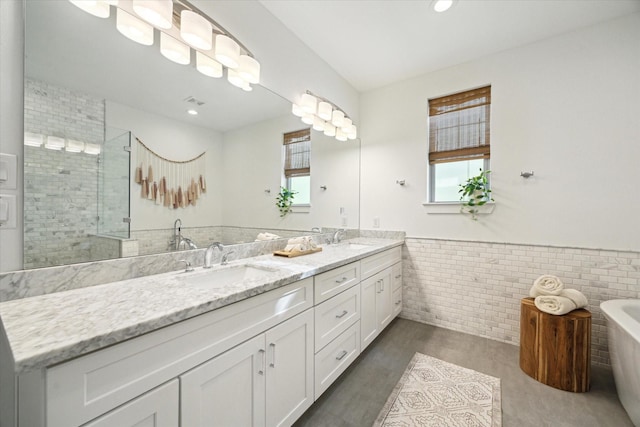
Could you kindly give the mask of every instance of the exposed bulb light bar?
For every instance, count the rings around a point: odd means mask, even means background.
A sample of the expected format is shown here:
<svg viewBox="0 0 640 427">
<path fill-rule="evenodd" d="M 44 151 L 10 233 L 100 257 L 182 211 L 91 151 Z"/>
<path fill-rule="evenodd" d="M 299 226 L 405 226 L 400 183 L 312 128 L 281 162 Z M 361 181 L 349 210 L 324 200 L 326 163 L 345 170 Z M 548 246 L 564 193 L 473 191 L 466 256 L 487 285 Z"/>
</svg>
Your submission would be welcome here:
<svg viewBox="0 0 640 427">
<path fill-rule="evenodd" d="M 116 27 L 119 32 L 131 40 L 144 45 L 153 45 L 154 37 L 153 27 L 149 24 L 133 16 L 121 9 L 118 9 L 116 16 Z"/>
<path fill-rule="evenodd" d="M 96 155 L 100 154 L 101 150 L 101 145 L 99 144 L 85 143 L 85 147 L 84 152 L 87 154 Z"/>
<path fill-rule="evenodd" d="M 83 151 L 85 147 L 85 143 L 75 140 L 66 140 L 65 147 L 65 151 L 75 153 L 79 153 Z"/>
<path fill-rule="evenodd" d="M 142 19 L 155 26 L 162 29 L 168 29 L 172 27 L 173 4 L 173 0 L 133 0 L 132 5 L 133 9 Z"/>
<path fill-rule="evenodd" d="M 44 136 L 45 135 L 27 132 L 24 135 L 24 145 L 34 147 L 40 147 L 43 145 L 44 141 Z"/>
<path fill-rule="evenodd" d="M 44 143 L 45 148 L 58 151 L 58 150 L 62 150 L 65 146 L 65 139 L 63 138 L 52 136 L 48 136 L 47 135 L 45 145 Z"/>
<path fill-rule="evenodd" d="M 109 2 L 101 0 L 68 0 L 73 4 L 84 11 L 94 16 L 101 18 L 108 18 L 110 15 L 110 6 Z"/>
</svg>

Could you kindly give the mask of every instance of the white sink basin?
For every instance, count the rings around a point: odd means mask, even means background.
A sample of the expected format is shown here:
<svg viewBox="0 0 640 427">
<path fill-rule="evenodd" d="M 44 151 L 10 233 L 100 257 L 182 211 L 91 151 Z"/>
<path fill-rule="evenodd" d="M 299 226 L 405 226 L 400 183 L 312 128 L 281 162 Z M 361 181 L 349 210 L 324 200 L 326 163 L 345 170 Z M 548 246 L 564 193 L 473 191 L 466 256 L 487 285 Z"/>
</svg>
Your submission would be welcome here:
<svg viewBox="0 0 640 427">
<path fill-rule="evenodd" d="M 240 283 L 248 279 L 266 278 L 278 270 L 269 268 L 247 265 L 240 265 L 236 266 L 225 267 L 218 269 L 206 270 L 202 270 L 195 272 L 187 272 L 179 273 L 177 277 L 179 280 L 191 286 L 205 287 L 210 288 L 218 288 Z"/>
</svg>

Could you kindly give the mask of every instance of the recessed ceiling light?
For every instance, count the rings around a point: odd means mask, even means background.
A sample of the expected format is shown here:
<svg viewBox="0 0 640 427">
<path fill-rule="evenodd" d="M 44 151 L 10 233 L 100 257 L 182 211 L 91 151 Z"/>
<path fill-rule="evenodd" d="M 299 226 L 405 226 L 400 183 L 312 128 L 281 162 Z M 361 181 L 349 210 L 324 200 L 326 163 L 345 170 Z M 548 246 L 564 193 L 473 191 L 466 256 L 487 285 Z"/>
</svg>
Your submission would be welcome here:
<svg viewBox="0 0 640 427">
<path fill-rule="evenodd" d="M 189 109 L 188 111 L 187 109 L 187 113 L 191 115 L 198 115 L 198 111 L 197 111 L 193 109 Z"/>
<path fill-rule="evenodd" d="M 453 6 L 454 2 L 454 0 L 435 0 L 432 4 L 434 11 L 439 12 L 443 12 L 448 10 Z"/>
</svg>

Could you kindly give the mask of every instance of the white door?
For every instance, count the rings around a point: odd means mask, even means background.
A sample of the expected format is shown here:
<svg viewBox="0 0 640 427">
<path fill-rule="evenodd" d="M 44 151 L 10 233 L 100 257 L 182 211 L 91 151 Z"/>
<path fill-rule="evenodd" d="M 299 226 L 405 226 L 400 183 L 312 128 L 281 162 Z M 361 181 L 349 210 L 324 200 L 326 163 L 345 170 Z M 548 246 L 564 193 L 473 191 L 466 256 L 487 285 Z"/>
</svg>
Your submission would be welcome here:
<svg viewBox="0 0 640 427">
<path fill-rule="evenodd" d="M 314 311 L 310 309 L 288 320 L 266 332 L 267 369 L 266 384 L 266 423 L 267 427 L 276 426 L 291 426 L 314 401 L 314 350 Z"/>
<path fill-rule="evenodd" d="M 376 315 L 376 298 L 380 284 L 380 279 L 379 275 L 375 275 L 366 279 L 361 282 L 361 316 L 360 320 L 361 330 L 361 352 L 374 340 L 378 333 L 378 323 Z"/>
<path fill-rule="evenodd" d="M 264 426 L 265 403 L 265 335 L 261 334 L 193 369 L 180 377 L 181 393 L 181 427 L 242 426 Z"/>
<path fill-rule="evenodd" d="M 178 380 L 174 380 L 156 388 L 110 412 L 86 424 L 85 427 L 177 427 L 179 419 L 179 387 Z"/>
<path fill-rule="evenodd" d="M 390 323 L 393 318 L 392 285 L 392 272 L 391 268 L 387 268 L 380 273 L 380 282 L 379 289 L 376 295 L 376 315 L 378 323 L 378 330 L 381 331 Z"/>
</svg>

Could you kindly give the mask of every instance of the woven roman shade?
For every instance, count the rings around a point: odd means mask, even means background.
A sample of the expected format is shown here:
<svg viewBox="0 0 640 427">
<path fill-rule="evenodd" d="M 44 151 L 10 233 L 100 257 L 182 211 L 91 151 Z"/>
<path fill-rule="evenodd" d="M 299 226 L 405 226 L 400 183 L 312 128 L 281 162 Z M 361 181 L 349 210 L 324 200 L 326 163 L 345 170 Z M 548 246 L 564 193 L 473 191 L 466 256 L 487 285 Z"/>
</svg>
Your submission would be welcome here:
<svg viewBox="0 0 640 427">
<path fill-rule="evenodd" d="M 490 158 L 490 120 L 491 86 L 484 87 L 429 100 L 429 163 L 432 164 L 466 160 Z"/>
<path fill-rule="evenodd" d="M 310 150 L 311 146 L 310 133 L 310 128 L 297 131 L 285 133 L 283 143 L 285 150 L 285 160 L 284 173 L 287 178 L 298 176 L 305 176 L 310 175 Z"/>
</svg>

